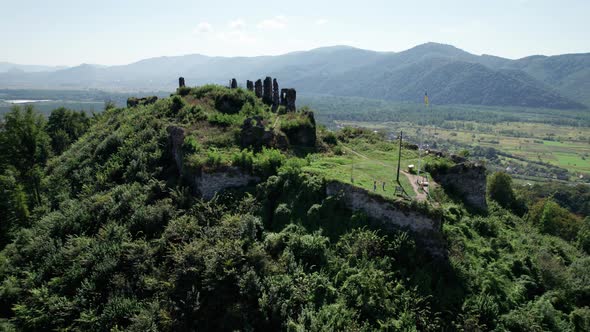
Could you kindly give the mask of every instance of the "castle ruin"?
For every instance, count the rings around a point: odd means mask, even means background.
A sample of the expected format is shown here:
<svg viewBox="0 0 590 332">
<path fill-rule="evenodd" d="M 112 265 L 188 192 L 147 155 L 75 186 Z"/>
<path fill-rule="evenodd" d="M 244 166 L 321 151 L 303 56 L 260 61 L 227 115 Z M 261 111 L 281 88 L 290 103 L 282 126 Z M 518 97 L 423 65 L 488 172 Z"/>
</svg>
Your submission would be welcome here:
<svg viewBox="0 0 590 332">
<path fill-rule="evenodd" d="M 276 112 L 280 106 L 284 106 L 287 112 L 296 112 L 296 90 L 292 88 L 287 88 L 279 89 L 278 79 L 268 76 L 263 80 L 259 79 L 254 82 L 249 80 L 246 81 L 246 89 L 255 93 L 256 97 L 261 98 L 264 103 L 271 106 L 273 112 Z M 230 88 L 234 89 L 238 87 L 236 79 L 232 78 L 229 83 Z"/>
<path fill-rule="evenodd" d="M 262 83 L 261 79 L 259 79 L 255 82 L 254 89 L 254 90 L 256 97 L 261 98 L 262 98 Z"/>
</svg>

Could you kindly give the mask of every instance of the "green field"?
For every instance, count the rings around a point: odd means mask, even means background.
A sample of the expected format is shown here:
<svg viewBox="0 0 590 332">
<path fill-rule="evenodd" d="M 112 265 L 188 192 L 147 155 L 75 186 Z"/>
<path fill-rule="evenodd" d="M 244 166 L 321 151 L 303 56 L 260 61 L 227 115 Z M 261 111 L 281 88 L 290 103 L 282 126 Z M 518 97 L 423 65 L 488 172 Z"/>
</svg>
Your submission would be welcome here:
<svg viewBox="0 0 590 332">
<path fill-rule="evenodd" d="M 404 131 L 412 141 L 417 142 L 421 139 L 428 142 L 445 142 L 455 145 L 459 149 L 463 147 L 490 147 L 506 153 L 519 159 L 551 164 L 569 170 L 573 179 L 590 173 L 590 144 L 587 140 L 590 136 L 590 128 L 584 127 L 561 126 L 537 123 L 517 123 L 479 124 L 471 122 L 453 122 L 447 125 L 455 124 L 456 128 L 443 128 L 432 126 L 421 127 L 411 123 L 403 123 L 389 122 L 383 123 L 352 121 L 337 121 L 338 126 L 349 126 L 360 127 L 391 132 Z"/>
<path fill-rule="evenodd" d="M 310 165 L 305 168 L 306 171 L 322 174 L 328 179 L 332 179 L 357 186 L 370 191 L 374 191 L 374 181 L 376 181 L 376 193 L 389 198 L 396 198 L 395 191 L 395 183 L 399 150 L 397 142 L 381 142 L 377 144 L 371 144 L 367 142 L 358 142 L 342 145 L 342 154 L 330 156 L 315 154 L 309 157 Z M 403 149 L 402 153 L 401 170 L 407 170 L 409 164 L 418 165 L 419 159 L 418 151 Z M 412 198 L 417 196 L 405 174 L 400 174 L 400 182 L 405 192 Z M 422 159 L 422 165 L 429 161 L 433 160 L 433 157 L 424 155 Z M 383 190 L 382 182 L 385 182 L 385 190 Z M 428 177 L 427 173 L 423 174 Z"/>
</svg>

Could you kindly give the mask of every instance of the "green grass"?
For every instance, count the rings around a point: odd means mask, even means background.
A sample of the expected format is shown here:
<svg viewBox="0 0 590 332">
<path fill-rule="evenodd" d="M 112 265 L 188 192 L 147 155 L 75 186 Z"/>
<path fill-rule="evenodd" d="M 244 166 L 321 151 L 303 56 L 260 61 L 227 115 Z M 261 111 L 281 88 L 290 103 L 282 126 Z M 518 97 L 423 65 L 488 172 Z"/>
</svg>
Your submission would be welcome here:
<svg viewBox="0 0 590 332">
<path fill-rule="evenodd" d="M 432 140 L 447 141 L 451 144 L 490 147 L 517 157 L 533 161 L 540 161 L 567 169 L 574 176 L 581 172 L 590 173 L 590 128 L 585 127 L 562 126 L 551 124 L 520 122 L 503 122 L 496 124 L 484 124 L 467 121 L 449 121 L 444 128 L 430 126 L 422 127 L 415 124 L 406 122 L 398 123 L 385 123 L 349 121 L 341 121 L 337 124 L 358 126 L 375 130 L 394 131 L 402 129 L 411 140 L 416 141 L 420 134 Z"/>
<path fill-rule="evenodd" d="M 313 154 L 309 158 L 310 164 L 303 170 L 323 175 L 327 180 L 336 180 L 354 185 L 373 192 L 374 188 L 374 181 L 377 181 L 376 193 L 387 198 L 396 198 L 395 191 L 395 183 L 399 150 L 394 142 L 371 144 L 367 142 L 354 142 L 350 144 L 343 144 L 343 155 L 338 156 L 332 155 Z M 418 151 L 404 149 L 402 153 L 401 169 L 406 171 L 408 165 L 413 164 L 417 166 L 419 158 Z M 409 196 L 413 199 L 416 195 L 408 179 L 404 174 L 400 174 L 400 182 L 403 188 Z M 423 165 L 428 161 L 433 159 L 429 156 L 424 156 L 422 163 Z M 351 149 L 362 155 L 360 156 L 351 151 Z M 385 181 L 385 191 L 381 184 Z"/>
</svg>

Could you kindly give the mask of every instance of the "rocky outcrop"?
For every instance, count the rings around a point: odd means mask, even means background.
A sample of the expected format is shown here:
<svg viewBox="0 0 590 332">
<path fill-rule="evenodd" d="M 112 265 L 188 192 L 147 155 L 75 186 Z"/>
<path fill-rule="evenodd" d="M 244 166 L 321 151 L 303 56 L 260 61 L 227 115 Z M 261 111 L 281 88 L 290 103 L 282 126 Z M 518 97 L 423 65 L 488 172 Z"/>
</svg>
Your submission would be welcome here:
<svg viewBox="0 0 590 332">
<path fill-rule="evenodd" d="M 346 207 L 354 211 L 361 211 L 367 215 L 379 227 L 389 231 L 396 230 L 407 230 L 414 234 L 417 240 L 434 256 L 445 257 L 444 242 L 441 232 L 442 226 L 442 217 L 434 213 L 429 214 L 412 208 L 406 203 L 396 202 L 369 192 L 361 188 L 348 184 L 336 181 L 331 181 L 326 184 L 326 194 L 329 196 L 342 195 L 342 201 Z"/>
<path fill-rule="evenodd" d="M 146 97 L 140 98 L 132 97 L 127 99 L 127 108 L 130 108 L 143 105 L 147 105 L 152 104 L 156 102 L 158 98 L 157 96 L 148 96 L 150 97 Z"/>
<path fill-rule="evenodd" d="M 254 90 L 256 97 L 261 98 L 262 98 L 263 90 L 262 86 L 262 82 L 259 78 L 255 83 L 254 88 Z"/>
<path fill-rule="evenodd" d="M 295 112 L 296 110 L 296 104 L 295 106 L 296 98 L 296 90 L 291 88 L 287 88 L 285 89 L 281 89 L 280 101 L 282 106 L 286 106 L 285 107 L 288 112 Z"/>
<path fill-rule="evenodd" d="M 252 91 L 254 91 L 254 83 L 252 82 L 253 81 L 247 80 L 246 84 L 247 90 Z"/>
<path fill-rule="evenodd" d="M 486 168 L 482 165 L 469 162 L 464 162 L 443 170 L 438 170 L 435 172 L 430 172 L 434 180 L 442 186 L 444 190 L 452 196 L 457 196 L 462 199 L 466 205 L 477 210 L 483 211 L 487 210 L 486 193 Z"/>
<path fill-rule="evenodd" d="M 303 111 L 295 115 L 304 118 L 299 121 L 301 125 L 285 128 L 280 128 L 287 136 L 291 145 L 301 146 L 308 147 L 315 147 L 317 138 L 316 131 L 316 124 L 313 111 Z"/>
<path fill-rule="evenodd" d="M 286 149 L 288 146 L 288 142 L 287 137 L 279 133 L 274 132 L 272 129 L 266 128 L 266 123 L 261 116 L 254 116 L 244 120 L 241 128 L 240 137 L 240 143 L 242 148 L 252 148 L 259 151 L 263 147 L 273 147 L 281 149 Z"/>
<path fill-rule="evenodd" d="M 184 77 L 179 77 L 179 88 L 181 88 L 185 87 L 185 81 Z"/>
<path fill-rule="evenodd" d="M 237 89 L 238 86 L 237 81 L 235 78 L 232 78 L 230 82 L 230 88 L 233 89 Z"/>
<path fill-rule="evenodd" d="M 262 100 L 265 104 L 270 105 L 272 104 L 272 98 L 273 100 L 272 93 L 272 87 L 273 89 L 272 82 L 272 78 L 267 76 L 264 80 L 263 85 L 263 89 Z"/>
</svg>

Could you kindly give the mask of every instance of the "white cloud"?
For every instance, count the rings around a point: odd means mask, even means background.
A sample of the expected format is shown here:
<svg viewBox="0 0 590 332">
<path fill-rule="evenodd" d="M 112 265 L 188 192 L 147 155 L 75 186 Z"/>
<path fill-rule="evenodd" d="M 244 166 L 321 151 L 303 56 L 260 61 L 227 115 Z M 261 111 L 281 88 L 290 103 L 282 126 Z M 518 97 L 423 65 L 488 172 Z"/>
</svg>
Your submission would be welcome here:
<svg viewBox="0 0 590 332">
<path fill-rule="evenodd" d="M 283 16 L 279 15 L 272 18 L 261 21 L 258 25 L 258 28 L 265 29 L 284 29 L 287 25 L 287 19 Z"/>
<path fill-rule="evenodd" d="M 232 29 L 241 29 L 244 27 L 245 23 L 243 19 L 238 18 L 238 19 L 233 20 L 229 22 L 229 28 Z"/>
<path fill-rule="evenodd" d="M 328 20 L 324 18 L 321 18 L 315 21 L 316 26 L 317 25 L 323 25 L 329 22 L 328 21 Z"/>
<path fill-rule="evenodd" d="M 198 24 L 198 26 L 192 31 L 195 33 L 208 33 L 213 31 L 213 28 L 211 24 L 207 22 L 202 22 Z"/>
<path fill-rule="evenodd" d="M 221 32 L 216 35 L 218 39 L 228 42 L 232 43 L 249 44 L 253 44 L 257 42 L 257 39 L 252 35 L 240 30 L 234 30 L 227 32 Z"/>
</svg>

